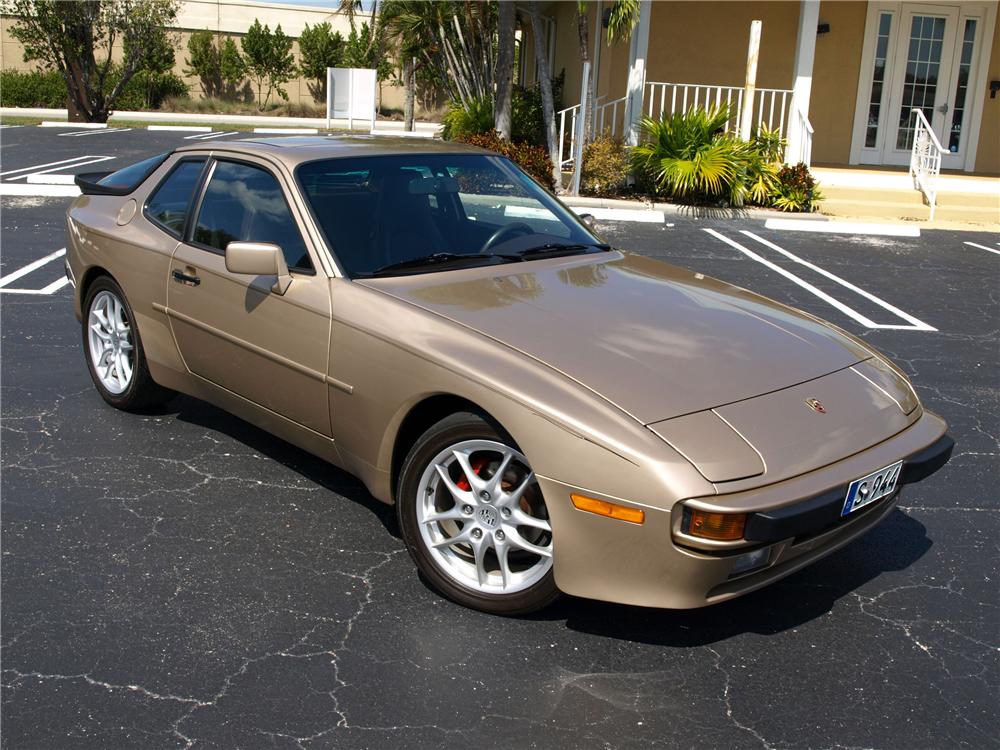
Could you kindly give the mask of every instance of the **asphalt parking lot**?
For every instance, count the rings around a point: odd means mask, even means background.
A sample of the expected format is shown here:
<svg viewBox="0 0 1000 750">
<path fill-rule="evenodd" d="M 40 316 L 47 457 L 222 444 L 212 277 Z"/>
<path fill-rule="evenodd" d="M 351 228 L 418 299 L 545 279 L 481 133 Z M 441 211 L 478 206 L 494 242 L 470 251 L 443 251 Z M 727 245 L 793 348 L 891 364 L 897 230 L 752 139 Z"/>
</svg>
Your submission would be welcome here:
<svg viewBox="0 0 1000 750">
<path fill-rule="evenodd" d="M 669 214 L 663 223 L 598 222 L 611 243 L 711 275 L 812 312 L 869 341 L 909 372 L 925 405 L 947 418 L 958 445 L 951 463 L 927 481 L 907 487 L 899 509 L 871 533 L 808 569 L 740 600 L 691 612 L 649 610 L 567 598 L 532 618 L 500 619 L 464 609 L 438 598 L 418 577 L 403 547 L 392 511 L 371 498 L 357 480 L 213 407 L 183 396 L 153 414 L 124 414 L 104 405 L 88 377 L 62 268 L 66 197 L 10 196 L 1 198 L 0 313 L 2 317 L 2 486 L 0 545 L 2 660 L 2 745 L 8 748 L 246 748 L 403 747 L 996 748 L 1000 741 L 997 701 L 1000 684 L 1000 368 L 1000 235 L 925 230 L 918 238 L 793 232 L 766 228 L 763 218 L 709 220 Z M 111 169 L 184 143 L 191 133 L 134 131 L 76 136 L 26 127 L 0 130 L 0 183 L 28 183 L 27 176 Z"/>
</svg>

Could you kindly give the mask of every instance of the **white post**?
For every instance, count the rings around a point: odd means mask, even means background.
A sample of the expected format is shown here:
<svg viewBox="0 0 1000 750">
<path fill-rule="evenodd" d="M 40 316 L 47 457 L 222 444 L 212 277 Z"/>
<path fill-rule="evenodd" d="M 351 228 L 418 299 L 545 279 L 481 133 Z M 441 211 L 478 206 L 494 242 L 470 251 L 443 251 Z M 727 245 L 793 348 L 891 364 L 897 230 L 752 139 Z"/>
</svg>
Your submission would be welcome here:
<svg viewBox="0 0 1000 750">
<path fill-rule="evenodd" d="M 793 89 L 790 115 L 788 119 L 786 162 L 793 164 L 801 159 L 803 138 L 804 137 L 802 120 L 798 112 L 808 117 L 819 14 L 820 0 L 801 0 L 796 51 L 793 74 Z"/>
<path fill-rule="evenodd" d="M 354 77 L 354 70 L 352 69 L 347 77 L 348 79 L 348 94 L 347 98 L 348 104 L 348 128 L 350 132 L 353 132 L 353 99 Z"/>
<path fill-rule="evenodd" d="M 576 120 L 576 130 L 573 156 L 574 160 L 574 169 L 571 187 L 571 195 L 575 196 L 579 195 L 583 164 L 583 153 L 585 145 L 586 119 L 589 115 L 587 111 L 587 94 L 590 69 L 590 62 L 584 62 L 582 71 L 581 100 L 579 111 Z"/>
<path fill-rule="evenodd" d="M 328 131 L 332 128 L 334 83 L 333 68 L 328 67 L 326 72 L 327 92 L 327 129 Z"/>
<path fill-rule="evenodd" d="M 759 19 L 751 22 L 746 71 L 745 90 L 742 106 L 739 131 L 739 139 L 746 141 L 750 140 L 753 122 L 753 110 L 762 23 Z"/>
<path fill-rule="evenodd" d="M 595 104 L 593 111 L 590 114 L 591 124 L 590 131 L 595 138 L 599 134 L 597 131 L 596 114 L 598 109 L 596 105 L 598 94 L 600 70 L 600 64 L 602 41 L 602 0 L 598 0 L 596 4 L 594 29 L 593 38 L 594 47 L 593 56 L 593 72 L 591 90 L 591 99 Z"/>
<path fill-rule="evenodd" d="M 641 0 L 639 20 L 631 35 L 630 48 L 630 63 L 627 96 L 625 105 L 624 120 L 628 145 L 637 145 L 639 140 L 639 124 L 642 117 L 648 47 L 652 4 L 650 0 Z"/>
</svg>

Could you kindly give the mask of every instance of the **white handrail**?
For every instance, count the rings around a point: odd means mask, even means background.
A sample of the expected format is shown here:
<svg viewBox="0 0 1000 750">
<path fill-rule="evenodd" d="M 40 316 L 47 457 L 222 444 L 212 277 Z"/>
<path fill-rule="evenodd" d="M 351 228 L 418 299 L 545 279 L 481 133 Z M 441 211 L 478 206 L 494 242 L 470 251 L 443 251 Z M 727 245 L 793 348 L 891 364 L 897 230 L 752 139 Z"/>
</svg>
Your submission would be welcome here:
<svg viewBox="0 0 1000 750">
<path fill-rule="evenodd" d="M 592 121 L 595 126 L 595 131 L 590 137 L 598 136 L 609 130 L 611 136 L 615 136 L 624 131 L 624 103 L 627 97 L 621 97 L 617 99 L 601 103 L 605 95 L 596 99 L 594 116 Z M 576 121 L 580 108 L 579 104 L 560 110 L 557 114 L 559 125 L 559 152 L 560 166 L 563 167 L 572 162 L 576 139 Z"/>
<path fill-rule="evenodd" d="M 788 135 L 785 159 L 786 164 L 793 165 L 804 163 L 807 167 L 811 166 L 811 155 L 814 130 L 807 116 L 800 107 L 793 105 L 794 123 L 789 125 L 796 130 Z"/>
<path fill-rule="evenodd" d="M 936 205 L 937 180 L 940 173 L 942 156 L 946 153 L 922 110 L 914 107 L 911 111 L 911 117 L 915 117 L 909 174 L 914 182 L 914 188 L 921 191 L 927 200 L 930 207 L 929 219 L 933 222 Z"/>
<path fill-rule="evenodd" d="M 654 119 L 660 119 L 695 108 L 710 109 L 725 104 L 730 106 L 730 119 L 727 123 L 726 130 L 737 129 L 743 106 L 744 88 L 739 86 L 726 86 L 703 84 L 690 84 L 648 81 L 645 85 L 644 114 Z M 785 89 L 756 88 L 755 105 L 756 113 L 755 122 L 782 133 L 786 132 L 793 92 Z"/>
</svg>

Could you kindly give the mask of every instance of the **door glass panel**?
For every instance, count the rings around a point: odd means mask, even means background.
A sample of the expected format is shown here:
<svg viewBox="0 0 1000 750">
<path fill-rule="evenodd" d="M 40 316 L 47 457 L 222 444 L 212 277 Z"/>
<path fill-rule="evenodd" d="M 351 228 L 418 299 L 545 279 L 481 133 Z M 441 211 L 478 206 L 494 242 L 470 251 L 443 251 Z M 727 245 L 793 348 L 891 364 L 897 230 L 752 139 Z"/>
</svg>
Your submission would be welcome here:
<svg viewBox="0 0 1000 750">
<path fill-rule="evenodd" d="M 883 88 L 885 81 L 886 65 L 892 18 L 891 13 L 882 13 L 880 17 L 871 90 L 868 120 L 866 132 L 865 147 L 871 148 L 876 147 Z"/>
<path fill-rule="evenodd" d="M 205 159 L 200 158 L 181 161 L 157 188 L 146 204 L 146 215 L 173 235 L 179 238 L 183 232 L 193 191 L 199 180 Z"/>
<path fill-rule="evenodd" d="M 194 242 L 223 252 L 230 242 L 241 241 L 272 243 L 281 246 L 289 269 L 311 272 L 312 266 L 304 242 L 277 180 L 269 171 L 253 166 L 236 162 L 219 161 L 213 173 L 203 199 L 194 232 Z"/>
<path fill-rule="evenodd" d="M 976 19 L 967 19 L 965 23 L 964 34 L 961 47 L 954 100 L 954 108 L 948 148 L 951 153 L 957 153 L 961 144 L 962 125 L 966 108 L 967 93 L 976 31 Z"/>
<path fill-rule="evenodd" d="M 914 128 L 912 109 L 917 108 L 922 110 L 928 121 L 932 121 L 945 31 L 946 19 L 940 17 L 914 15 L 912 19 L 896 142 L 896 149 L 909 150 L 912 145 Z"/>
</svg>

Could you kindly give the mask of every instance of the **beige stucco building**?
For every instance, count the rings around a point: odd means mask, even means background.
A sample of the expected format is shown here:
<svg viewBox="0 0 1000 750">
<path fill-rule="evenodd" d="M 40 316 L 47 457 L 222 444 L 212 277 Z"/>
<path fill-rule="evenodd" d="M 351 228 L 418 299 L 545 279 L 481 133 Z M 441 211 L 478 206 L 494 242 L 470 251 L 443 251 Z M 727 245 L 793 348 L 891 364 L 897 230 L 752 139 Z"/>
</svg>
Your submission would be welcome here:
<svg viewBox="0 0 1000 750">
<path fill-rule="evenodd" d="M 296 40 L 305 27 L 327 22 L 346 39 L 351 30 L 347 17 L 335 12 L 338 0 L 331 0 L 329 8 L 260 2 L 249 0 L 181 0 L 176 24 L 173 28 L 177 38 L 175 73 L 184 79 L 194 97 L 201 95 L 202 89 L 197 77 L 184 76 L 187 42 L 193 32 L 205 29 L 237 39 L 244 35 L 256 19 L 274 29 L 279 23 L 284 33 Z M 30 69 L 32 64 L 23 62 L 22 45 L 8 33 L 13 20 L 10 16 L 0 16 L 0 68 Z M 283 86 L 293 103 L 316 103 L 310 93 L 307 79 L 297 77 Z M 390 80 L 381 84 L 381 105 L 385 108 L 403 108 L 403 89 Z M 358 12 L 356 19 L 357 25 L 369 20 L 368 14 Z M 293 44 L 293 53 L 298 60 L 298 41 Z M 120 48 L 116 48 L 115 53 L 120 53 Z"/>
<path fill-rule="evenodd" d="M 630 40 L 608 45 L 599 20 L 609 2 L 590 2 L 588 27 L 595 70 L 596 117 L 625 128 L 641 113 L 656 116 L 693 102 L 738 101 L 744 84 L 751 21 L 762 21 L 755 103 L 756 119 L 782 126 L 791 141 L 797 137 L 798 110 L 812 127 L 811 152 L 813 164 L 845 165 L 850 164 L 900 165 L 909 163 L 914 107 L 922 109 L 946 152 L 942 168 L 1000 175 L 1000 94 L 991 93 L 991 85 L 1000 87 L 1000 38 L 996 2 L 883 2 L 812 0 L 781 2 L 643 2 L 642 16 Z M 553 71 L 565 70 L 564 107 L 580 102 L 581 66 L 575 2 L 554 2 L 544 8 L 550 19 L 547 42 Z M 530 51 L 524 70 L 531 81 L 534 65 Z M 599 34 L 602 44 L 592 44 Z"/>
</svg>

